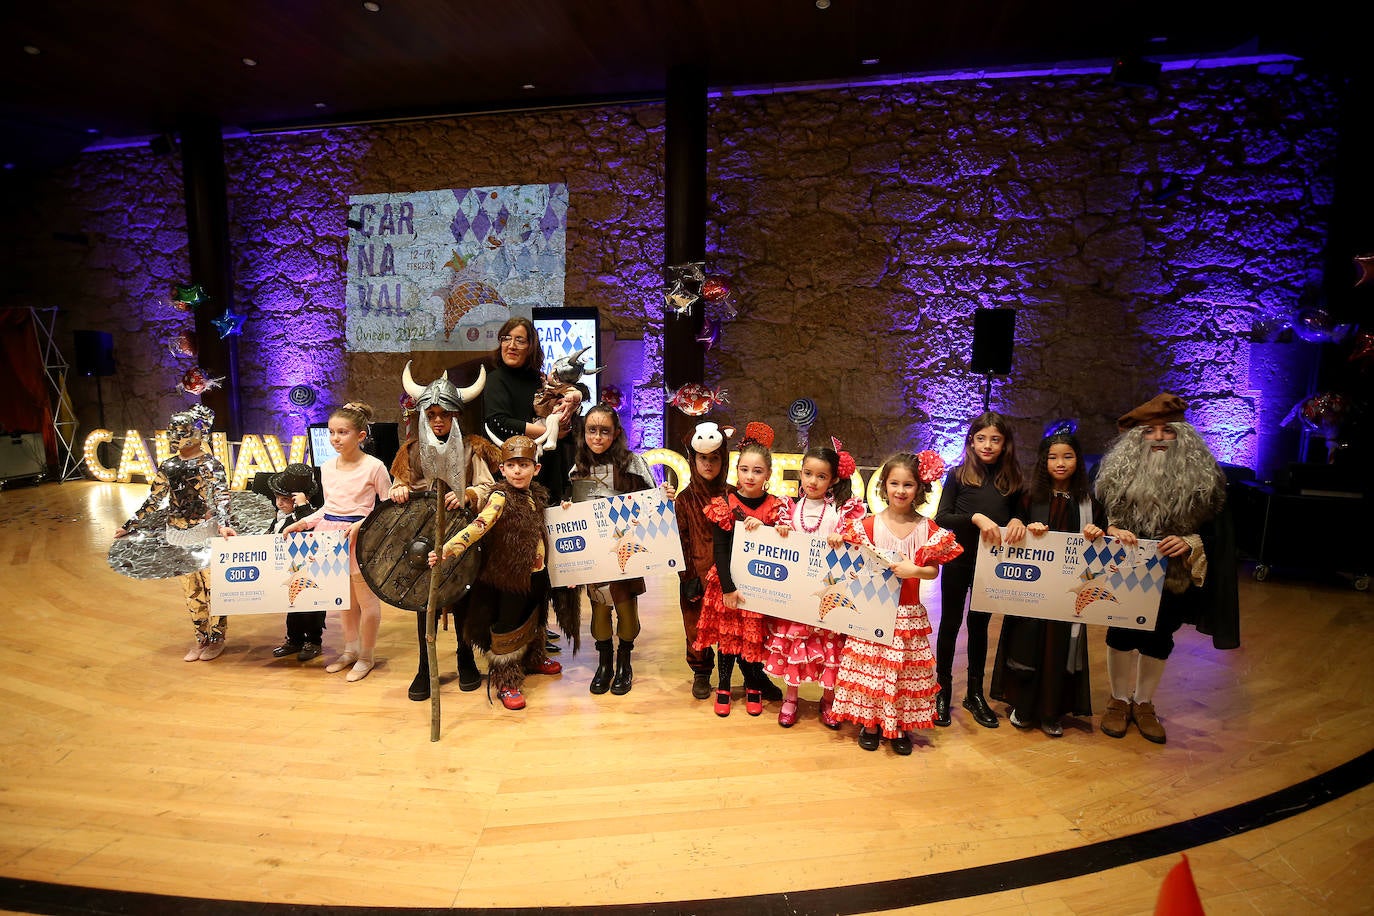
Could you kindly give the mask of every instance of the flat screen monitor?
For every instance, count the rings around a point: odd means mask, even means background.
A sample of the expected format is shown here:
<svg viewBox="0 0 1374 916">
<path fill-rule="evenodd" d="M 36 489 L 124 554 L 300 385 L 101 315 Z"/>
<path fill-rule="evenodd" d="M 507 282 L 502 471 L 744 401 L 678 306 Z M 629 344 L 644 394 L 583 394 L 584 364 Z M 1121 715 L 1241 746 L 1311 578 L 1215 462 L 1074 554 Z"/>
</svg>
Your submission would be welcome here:
<svg viewBox="0 0 1374 916">
<path fill-rule="evenodd" d="M 370 425 L 370 443 L 365 446 L 365 451 L 379 459 L 389 468 L 399 448 L 399 428 L 397 423 L 387 423 L 375 422 Z M 319 467 L 338 454 L 329 442 L 328 423 L 315 423 L 308 426 L 311 462 L 314 466 Z"/>
<path fill-rule="evenodd" d="M 309 441 L 311 460 L 312 464 L 318 468 L 325 462 L 338 454 L 329 442 L 329 432 L 327 423 L 316 423 L 309 426 Z"/>
<path fill-rule="evenodd" d="M 584 347 L 591 347 L 581 358 L 589 370 L 602 367 L 599 328 L 599 313 L 595 307 L 536 307 L 531 310 L 531 319 L 537 331 L 544 354 L 543 372 L 549 372 L 555 360 L 572 354 Z M 600 401 L 600 375 L 584 375 L 579 381 L 590 390 L 590 398 L 584 401 L 583 413 Z"/>
</svg>

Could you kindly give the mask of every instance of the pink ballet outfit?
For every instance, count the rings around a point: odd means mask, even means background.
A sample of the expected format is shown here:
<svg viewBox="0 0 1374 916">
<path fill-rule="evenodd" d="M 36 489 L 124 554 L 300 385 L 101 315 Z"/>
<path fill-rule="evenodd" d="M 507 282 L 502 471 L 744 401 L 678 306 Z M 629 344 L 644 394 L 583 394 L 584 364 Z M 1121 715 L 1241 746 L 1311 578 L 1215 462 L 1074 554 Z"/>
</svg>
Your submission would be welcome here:
<svg viewBox="0 0 1374 916">
<path fill-rule="evenodd" d="M 730 609 L 724 605 L 722 583 L 718 567 L 721 554 L 704 578 L 704 592 L 694 648 L 700 651 L 715 644 L 721 653 L 740 656 L 745 662 L 763 662 L 767 619 L 764 615 L 741 608 Z M 786 503 L 768 493 L 758 508 L 751 508 L 738 500 L 736 493 L 732 492 L 724 497 L 715 497 L 702 511 L 712 525 L 733 536 L 734 524 L 752 516 L 766 525 L 775 525 L 785 517 Z"/>
<path fill-rule="evenodd" d="M 326 461 L 321 467 L 321 480 L 325 501 L 322 507 L 303 520 L 308 529 L 318 531 L 346 530 L 372 512 L 378 499 L 387 499 L 392 481 L 385 465 L 375 457 L 364 454 L 357 466 L 344 470 L 339 469 L 337 456 Z M 356 557 L 356 537 L 350 543 L 350 575 L 360 575 Z"/>
<path fill-rule="evenodd" d="M 795 687 L 806 682 L 816 682 L 826 689 L 834 688 L 845 638 L 843 634 L 799 622 L 769 617 L 766 622 L 765 669 L 770 675 L 782 678 L 788 686 Z M 790 505 L 787 517 L 782 521 L 794 531 L 809 535 L 826 535 L 840 531 L 847 522 L 856 522 L 865 515 L 865 507 L 859 499 L 851 498 L 838 508 L 830 498 L 822 501 L 801 497 Z"/>
<path fill-rule="evenodd" d="M 880 727 L 884 738 L 897 738 L 909 731 L 933 727 L 934 697 L 939 691 L 929 637 L 931 627 L 926 609 L 920 604 L 920 580 L 913 578 L 902 581 L 892 647 L 851 636 L 845 641 L 836 680 L 833 716 L 869 728 Z M 908 537 L 897 539 L 877 516 L 870 516 L 846 529 L 846 540 L 870 543 L 879 548 L 895 552 L 921 566 L 940 565 L 963 553 L 953 534 L 922 516 Z"/>
</svg>

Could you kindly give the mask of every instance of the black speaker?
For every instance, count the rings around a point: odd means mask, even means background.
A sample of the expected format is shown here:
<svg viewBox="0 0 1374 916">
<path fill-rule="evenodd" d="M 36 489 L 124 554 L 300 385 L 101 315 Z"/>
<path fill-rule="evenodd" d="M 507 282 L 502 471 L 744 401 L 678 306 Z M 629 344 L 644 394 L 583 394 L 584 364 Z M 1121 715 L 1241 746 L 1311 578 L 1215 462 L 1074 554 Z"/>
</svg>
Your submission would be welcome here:
<svg viewBox="0 0 1374 916">
<path fill-rule="evenodd" d="M 1006 375 L 1011 371 L 1014 343 L 1014 324 L 1016 313 L 1014 309 L 978 308 L 975 313 L 971 363 L 972 372 Z"/>
<path fill-rule="evenodd" d="M 74 332 L 74 369 L 77 374 L 84 376 L 107 377 L 115 374 L 115 365 L 112 336 L 109 332 L 78 330 Z"/>
</svg>

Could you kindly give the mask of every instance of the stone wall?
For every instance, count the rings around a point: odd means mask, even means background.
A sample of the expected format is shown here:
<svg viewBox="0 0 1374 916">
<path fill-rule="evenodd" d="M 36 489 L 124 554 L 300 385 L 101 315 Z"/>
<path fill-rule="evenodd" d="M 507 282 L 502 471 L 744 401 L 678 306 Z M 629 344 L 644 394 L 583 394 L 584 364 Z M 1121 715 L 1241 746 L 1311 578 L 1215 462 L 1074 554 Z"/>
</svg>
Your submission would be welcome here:
<svg viewBox="0 0 1374 916">
<path fill-rule="evenodd" d="M 1253 466 L 1285 459 L 1278 422 L 1305 389 L 1309 344 L 1252 346 L 1245 335 L 1257 318 L 1289 315 L 1319 291 L 1335 146 L 1336 88 L 1331 80 L 1283 69 L 1237 68 L 1166 72 L 1157 91 L 1112 85 L 1104 76 L 911 83 L 883 87 L 716 98 L 710 108 L 708 272 L 731 285 L 739 312 L 707 355 L 706 382 L 727 389 L 730 402 L 711 419 L 770 422 L 785 449 L 796 437 L 785 413 L 793 398 L 812 397 L 821 409 L 811 439 L 837 434 L 865 465 L 899 449 L 934 447 L 953 460 L 968 418 L 982 407 L 984 379 L 967 371 L 975 308 L 1017 308 L 1014 373 L 992 381 L 991 405 L 1013 417 L 1024 454 L 1049 419 L 1075 417 L 1090 452 L 1106 445 L 1119 413 L 1165 388 L 1195 401 L 1193 417 L 1223 459 Z M 384 125 L 225 141 L 236 309 L 249 315 L 239 346 L 245 430 L 290 435 L 346 399 L 367 399 L 394 420 L 404 355 L 342 352 L 347 197 L 365 193 L 560 181 L 569 186 L 566 304 L 598 307 L 609 347 L 606 380 L 630 394 L 632 446 L 655 447 L 662 414 L 663 108 L 640 105 Z M 152 429 L 189 399 L 174 387 L 184 366 L 166 345 L 188 322 L 166 301 L 173 283 L 187 279 L 188 259 L 178 160 L 139 147 L 88 154 L 33 187 L 2 234 L 13 262 L 0 284 L 5 305 L 59 305 L 59 344 L 79 327 L 114 333 L 120 372 L 103 383 L 107 426 Z M 94 381 L 75 378 L 70 385 L 84 435 L 96 420 Z M 290 408 L 283 392 L 304 381 L 320 392 L 314 408 Z M 417 357 L 416 376 L 426 379 L 439 365 Z M 85 233 L 85 246 L 52 235 Z"/>
</svg>

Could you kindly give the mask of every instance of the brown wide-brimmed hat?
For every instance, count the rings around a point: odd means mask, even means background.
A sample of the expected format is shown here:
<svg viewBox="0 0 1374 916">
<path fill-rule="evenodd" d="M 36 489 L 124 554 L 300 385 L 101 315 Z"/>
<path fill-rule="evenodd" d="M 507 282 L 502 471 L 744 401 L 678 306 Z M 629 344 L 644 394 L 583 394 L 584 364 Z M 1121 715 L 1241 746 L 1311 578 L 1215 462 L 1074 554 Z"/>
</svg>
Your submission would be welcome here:
<svg viewBox="0 0 1374 916">
<path fill-rule="evenodd" d="M 1169 393 L 1162 393 L 1118 418 L 1119 431 L 1125 431 L 1137 426 L 1163 422 L 1178 422 L 1184 420 L 1184 413 L 1189 405 L 1179 396 Z"/>
</svg>

